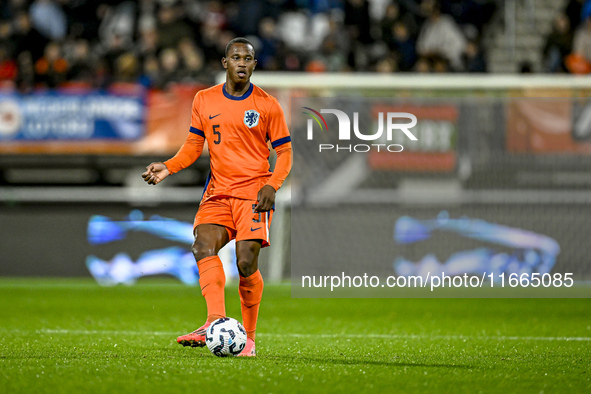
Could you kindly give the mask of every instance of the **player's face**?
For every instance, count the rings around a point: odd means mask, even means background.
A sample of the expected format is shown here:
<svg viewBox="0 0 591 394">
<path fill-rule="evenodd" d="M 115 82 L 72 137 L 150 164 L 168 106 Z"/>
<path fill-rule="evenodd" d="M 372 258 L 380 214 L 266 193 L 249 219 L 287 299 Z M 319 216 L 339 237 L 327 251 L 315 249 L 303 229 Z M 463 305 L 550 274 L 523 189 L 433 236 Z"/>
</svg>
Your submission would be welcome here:
<svg viewBox="0 0 591 394">
<path fill-rule="evenodd" d="M 227 72 L 227 74 L 232 82 L 237 83 L 244 83 L 248 82 L 257 62 L 254 56 L 254 49 L 250 45 L 242 43 L 234 43 L 228 52 L 228 56 L 222 59 L 222 63 Z"/>
</svg>

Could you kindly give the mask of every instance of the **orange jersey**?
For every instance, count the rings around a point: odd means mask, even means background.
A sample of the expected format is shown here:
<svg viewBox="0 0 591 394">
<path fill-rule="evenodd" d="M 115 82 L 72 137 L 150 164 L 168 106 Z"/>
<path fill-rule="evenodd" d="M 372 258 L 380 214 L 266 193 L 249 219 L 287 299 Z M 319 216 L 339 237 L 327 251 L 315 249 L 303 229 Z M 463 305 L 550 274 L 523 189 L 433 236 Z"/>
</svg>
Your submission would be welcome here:
<svg viewBox="0 0 591 394">
<path fill-rule="evenodd" d="M 291 139 L 282 108 L 276 99 L 251 83 L 249 90 L 242 97 L 231 96 L 225 90 L 225 84 L 220 84 L 198 92 L 194 98 L 189 138 L 176 156 L 165 163 L 171 174 L 193 163 L 201 152 L 203 142 L 201 136 L 207 140 L 210 156 L 211 173 L 204 194 L 204 201 L 210 197 L 223 195 L 246 199 L 256 199 L 258 191 L 267 183 L 278 189 L 290 170 L 282 167 L 281 179 L 270 181 L 271 173 L 269 169 L 269 155 L 268 140 L 278 153 L 289 146 L 289 167 L 291 167 Z"/>
</svg>

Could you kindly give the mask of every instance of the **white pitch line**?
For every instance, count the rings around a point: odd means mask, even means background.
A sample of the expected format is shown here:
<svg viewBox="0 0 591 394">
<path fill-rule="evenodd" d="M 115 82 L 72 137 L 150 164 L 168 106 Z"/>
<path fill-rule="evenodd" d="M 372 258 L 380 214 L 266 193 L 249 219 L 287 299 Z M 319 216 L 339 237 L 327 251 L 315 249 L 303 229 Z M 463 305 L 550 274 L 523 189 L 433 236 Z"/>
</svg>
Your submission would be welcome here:
<svg viewBox="0 0 591 394">
<path fill-rule="evenodd" d="M 406 335 L 392 334 L 310 334 L 288 333 L 284 334 L 268 333 L 257 333 L 258 336 L 269 337 L 317 338 L 362 338 L 385 339 L 403 339 L 415 340 L 419 339 L 444 340 L 480 340 L 513 341 L 574 341 L 585 342 L 591 341 L 591 337 L 554 337 L 532 336 L 474 336 L 452 335 L 416 335 L 410 334 Z M 51 329 L 42 329 L 35 332 L 45 334 L 62 334 L 85 335 L 142 335 L 165 336 L 178 336 L 180 332 L 168 332 L 156 331 L 152 332 L 101 330 L 73 330 Z"/>
</svg>

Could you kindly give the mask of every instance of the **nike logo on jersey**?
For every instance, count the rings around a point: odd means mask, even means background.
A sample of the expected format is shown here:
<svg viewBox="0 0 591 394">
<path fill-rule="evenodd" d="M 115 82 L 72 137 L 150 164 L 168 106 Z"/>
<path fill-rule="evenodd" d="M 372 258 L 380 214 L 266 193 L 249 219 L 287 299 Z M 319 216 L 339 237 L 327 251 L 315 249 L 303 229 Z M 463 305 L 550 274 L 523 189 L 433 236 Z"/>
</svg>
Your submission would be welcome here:
<svg viewBox="0 0 591 394">
<path fill-rule="evenodd" d="M 253 228 L 251 227 L 250 231 L 255 231 L 262 228 L 263 227 Z"/>
<path fill-rule="evenodd" d="M 210 115 L 209 118 L 210 120 L 220 115 L 221 115 L 221 113 L 213 116 Z"/>
</svg>

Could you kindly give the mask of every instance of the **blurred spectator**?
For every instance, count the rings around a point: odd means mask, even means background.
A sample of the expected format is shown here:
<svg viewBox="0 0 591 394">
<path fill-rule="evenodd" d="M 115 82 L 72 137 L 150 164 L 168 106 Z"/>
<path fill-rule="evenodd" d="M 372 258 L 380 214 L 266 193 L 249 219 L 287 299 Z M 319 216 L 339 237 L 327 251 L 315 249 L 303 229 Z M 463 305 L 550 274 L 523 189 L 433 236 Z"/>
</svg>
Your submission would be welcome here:
<svg viewBox="0 0 591 394">
<path fill-rule="evenodd" d="M 399 5 L 401 14 L 406 14 L 413 18 L 415 22 L 418 26 L 423 24 L 427 17 L 423 9 L 422 0 L 397 0 Z"/>
<path fill-rule="evenodd" d="M 9 20 L 0 20 L 0 44 L 4 49 L 6 57 L 12 58 L 16 52 L 16 48 L 14 40 L 12 38 L 12 33 L 13 35 L 11 23 Z"/>
<path fill-rule="evenodd" d="M 127 43 L 123 37 L 115 34 L 115 35 L 110 36 L 110 41 L 105 43 L 106 46 L 102 48 L 102 56 L 104 69 L 105 73 L 104 77 L 107 78 L 107 81 L 115 75 L 116 66 L 117 59 L 123 54 L 127 52 L 131 49 L 131 46 Z"/>
<path fill-rule="evenodd" d="M 156 0 L 139 0 L 138 9 L 139 15 L 140 13 L 140 19 L 142 16 L 155 15 L 156 10 L 157 2 Z M 193 2 L 198 4 L 200 4 L 197 2 Z"/>
<path fill-rule="evenodd" d="M 385 57 L 379 61 L 376 65 L 375 70 L 376 72 L 384 74 L 388 74 L 393 73 L 397 71 L 397 63 L 398 63 L 394 55 L 390 55 L 386 57 Z"/>
<path fill-rule="evenodd" d="M 464 67 L 463 71 L 470 73 L 483 73 L 487 72 L 487 67 L 486 60 L 483 49 L 476 40 L 471 40 L 467 42 L 466 47 L 463 54 L 463 59 Z"/>
<path fill-rule="evenodd" d="M 62 56 L 62 50 L 60 44 L 54 41 L 48 44 L 45 49 L 44 56 L 35 62 L 35 80 L 42 86 L 54 88 L 67 80 L 68 65 L 67 61 Z"/>
<path fill-rule="evenodd" d="M 16 83 L 18 90 L 23 93 L 27 93 L 31 91 L 34 87 L 35 83 L 35 76 L 34 65 L 32 57 L 30 51 L 23 51 L 18 55 L 17 60 L 18 73 Z"/>
<path fill-rule="evenodd" d="M 577 74 L 587 74 L 591 73 L 591 63 L 581 55 L 574 53 L 570 53 L 565 59 L 565 64 L 567 69 L 570 73 Z"/>
<path fill-rule="evenodd" d="M 589 15 L 581 25 L 577 29 L 574 35 L 573 48 L 573 52 L 578 55 L 585 59 L 586 61 L 591 62 L 591 15 Z"/>
<path fill-rule="evenodd" d="M 121 42 L 121 46 L 128 48 L 133 44 L 134 36 L 136 7 L 133 1 L 125 1 L 114 6 L 110 6 L 103 4 L 100 12 L 102 16 L 102 20 L 100 24 L 98 33 L 102 43 L 109 45 L 116 40 Z"/>
<path fill-rule="evenodd" d="M 419 57 L 413 69 L 415 72 L 422 73 L 448 73 L 452 71 L 448 60 L 442 56 L 437 54 L 430 54 L 432 55 L 423 56 Z"/>
<path fill-rule="evenodd" d="M 89 42 L 85 39 L 80 39 L 75 42 L 72 57 L 70 61 L 71 65 L 68 72 L 68 80 L 73 81 L 90 83 L 94 79 L 95 71 L 93 64 L 96 60 L 91 57 L 90 46 Z"/>
<path fill-rule="evenodd" d="M 382 38 L 389 46 L 394 35 L 394 27 L 397 23 L 401 22 L 405 24 L 409 35 L 416 38 L 418 31 L 415 19 L 411 15 L 407 13 L 402 14 L 399 4 L 395 1 L 389 3 L 386 9 L 384 17 L 381 21 L 381 30 Z"/>
<path fill-rule="evenodd" d="M 351 51 L 349 54 L 348 63 L 351 68 L 358 71 L 365 71 L 369 64 L 368 45 L 373 42 L 370 30 L 371 22 L 369 12 L 369 5 L 367 0 L 346 0 L 345 5 L 345 17 L 344 24 L 348 32 L 348 36 L 351 43 Z"/>
<path fill-rule="evenodd" d="M 411 71 L 415 63 L 417 58 L 415 41 L 413 40 L 407 25 L 403 20 L 399 20 L 392 28 L 393 35 L 390 39 L 390 48 L 398 54 L 397 68 L 401 71 Z"/>
<path fill-rule="evenodd" d="M 3 78 L 13 79 L 21 91 L 28 91 L 37 85 L 54 87 L 68 81 L 94 86 L 104 86 L 115 81 L 138 81 L 147 86 L 165 87 L 174 82 L 200 82 L 211 84 L 221 69 L 220 61 L 229 40 L 240 35 L 248 36 L 255 46 L 259 68 L 271 71 L 374 71 L 387 73 L 400 71 L 441 72 L 456 71 L 481 72 L 486 70 L 484 51 L 479 44 L 480 33 L 473 28 L 474 34 L 463 33 L 449 13 L 463 26 L 481 26 L 490 15 L 490 4 L 497 0 L 441 0 L 444 13 L 435 0 L 237 0 L 100 0 L 0 0 L 0 44 L 3 62 Z M 548 38 L 547 58 L 554 59 L 557 48 L 563 56 L 567 47 L 567 34 L 557 22 L 558 29 Z M 568 11 L 581 14 L 591 13 L 579 0 L 571 0 Z"/>
<path fill-rule="evenodd" d="M 284 41 L 280 41 L 276 59 L 279 65 L 279 69 L 283 71 L 301 71 L 303 66 L 303 62 L 300 58 L 295 51 L 288 47 Z"/>
<path fill-rule="evenodd" d="M 140 66 L 137 57 L 131 52 L 125 52 L 116 58 L 115 62 L 115 66 L 113 80 L 115 82 L 133 83 L 138 82 L 140 74 Z"/>
<path fill-rule="evenodd" d="M 141 73 L 139 79 L 139 83 L 146 87 L 155 87 L 157 83 L 160 73 L 160 68 L 158 58 L 155 56 L 149 56 L 144 58 L 142 64 L 142 68 Z"/>
<path fill-rule="evenodd" d="M 193 35 L 193 31 L 189 25 L 182 19 L 184 15 L 184 9 L 168 4 L 166 4 L 161 6 L 157 14 L 157 32 L 159 40 L 159 44 L 160 48 L 172 48 L 176 47 L 180 40 L 185 37 L 189 37 Z"/>
<path fill-rule="evenodd" d="M 95 39 L 98 35 L 100 21 L 97 17 L 97 10 L 99 6 L 105 7 L 104 3 L 112 3 L 114 0 L 97 2 L 93 0 L 60 0 L 66 17 L 69 28 L 68 36 L 73 39 L 83 38 L 89 41 Z"/>
<path fill-rule="evenodd" d="M 213 0 L 207 2 L 204 8 L 201 12 L 200 17 L 202 23 L 206 23 L 214 25 L 221 29 L 225 27 L 227 22 L 225 13 L 224 12 L 224 7 L 221 1 Z M 244 24 L 245 20 L 244 20 L 244 14 L 241 18 Z M 250 1 L 248 2 L 252 4 L 257 2 Z"/>
<path fill-rule="evenodd" d="M 12 58 L 8 50 L 5 46 L 0 44 L 0 81 L 15 81 L 18 74 L 18 70 L 16 62 Z"/>
<path fill-rule="evenodd" d="M 182 81 L 191 82 L 214 83 L 215 78 L 212 73 L 208 73 L 205 69 L 205 62 L 202 54 L 191 37 L 186 37 L 178 44 L 178 51 L 180 63 L 180 67 L 182 76 Z"/>
<path fill-rule="evenodd" d="M 37 29 L 33 27 L 29 14 L 25 11 L 20 11 L 16 17 L 13 38 L 16 48 L 16 52 L 17 56 L 25 51 L 30 52 L 33 62 L 37 61 L 43 54 L 45 46 L 49 43 L 49 40 L 42 35 Z"/>
<path fill-rule="evenodd" d="M 423 56 L 440 56 L 448 61 L 453 71 L 463 70 L 462 57 L 466 44 L 466 39 L 456 22 L 448 15 L 441 14 L 440 3 L 435 0 L 424 0 L 423 4 L 428 15 L 428 17 L 421 29 L 417 42 L 417 52 Z"/>
<path fill-rule="evenodd" d="M 471 26 L 476 29 L 479 36 L 482 31 L 483 27 L 491 18 L 497 8 L 497 4 L 495 0 L 441 0 L 441 11 L 445 14 L 449 14 L 460 26 Z"/>
<path fill-rule="evenodd" d="M 303 51 L 307 46 L 308 23 L 309 19 L 305 13 L 299 11 L 297 12 L 285 12 L 280 18 L 277 25 L 279 30 L 278 33 L 281 40 L 289 50 L 299 50 Z"/>
<path fill-rule="evenodd" d="M 428 57 L 420 56 L 414 66 L 413 70 L 418 73 L 430 73 L 432 70 L 431 63 Z"/>
<path fill-rule="evenodd" d="M 225 56 L 225 50 L 228 42 L 235 38 L 234 34 L 230 31 L 222 29 L 217 37 L 215 41 L 215 47 L 218 54 L 214 57 L 217 61 L 216 69 L 219 69 L 220 59 Z"/>
<path fill-rule="evenodd" d="M 225 55 L 224 50 L 220 51 L 217 44 L 220 36 L 222 32 L 218 26 L 214 24 L 206 24 L 201 27 L 200 41 L 199 45 L 202 51 L 206 63 L 206 67 L 211 68 L 220 66 L 220 59 Z"/>
<path fill-rule="evenodd" d="M 33 26 L 47 38 L 51 40 L 62 40 L 66 37 L 67 31 L 67 21 L 65 13 L 57 3 L 51 0 L 35 0 L 31 5 L 29 10 Z"/>
<path fill-rule="evenodd" d="M 266 12 L 267 2 L 263 0 L 239 0 L 236 5 L 237 7 L 231 16 L 230 25 L 232 29 L 237 35 L 241 36 L 256 35 L 260 22 L 264 17 L 269 16 Z"/>
<path fill-rule="evenodd" d="M 320 73 L 325 72 L 327 71 L 327 67 L 323 59 L 319 57 L 314 57 L 314 58 L 310 60 L 306 63 L 305 70 L 306 72 L 311 73 Z"/>
<path fill-rule="evenodd" d="M 277 53 L 278 43 L 275 21 L 271 18 L 264 18 L 259 25 L 258 35 L 260 38 L 260 48 L 256 48 L 257 66 L 264 70 L 272 69 L 277 66 L 273 61 Z"/>
<path fill-rule="evenodd" d="M 318 13 L 309 17 L 307 29 L 307 44 L 304 52 L 317 52 L 321 46 L 325 38 L 330 30 L 330 20 L 328 15 L 324 13 Z"/>
<path fill-rule="evenodd" d="M 180 62 L 177 50 L 172 48 L 165 48 L 160 54 L 159 60 L 160 66 L 160 75 L 157 81 L 156 85 L 158 88 L 165 89 L 172 83 L 180 80 L 182 76 Z"/>
<path fill-rule="evenodd" d="M 345 32 L 345 28 L 340 20 L 337 16 L 333 15 L 329 20 L 329 30 L 323 41 L 320 49 L 320 53 L 324 60 L 328 72 L 338 72 L 347 70 L 347 58 L 350 48 L 350 42 Z"/>
<path fill-rule="evenodd" d="M 183 81 L 192 83 L 197 82 L 211 85 L 215 84 L 217 71 L 204 69 L 204 61 L 203 57 L 199 51 L 194 52 L 182 57 L 183 65 L 183 72 L 184 76 Z"/>
<path fill-rule="evenodd" d="M 369 44 L 373 41 L 370 32 L 371 22 L 369 12 L 369 5 L 367 0 L 346 0 L 345 5 L 345 18 L 344 23 L 349 32 L 350 38 L 359 42 L 362 44 Z"/>
<path fill-rule="evenodd" d="M 158 56 L 157 55 L 159 48 L 159 37 L 157 32 L 155 19 L 149 15 L 145 15 L 140 18 L 138 26 L 139 36 L 135 47 L 135 51 L 138 57 L 144 61 L 145 58 Z"/>
<path fill-rule="evenodd" d="M 431 57 L 430 55 L 431 68 L 432 72 L 437 73 L 449 73 L 451 70 L 449 62 L 446 58 L 440 55 L 432 55 Z"/>
<path fill-rule="evenodd" d="M 569 0 L 564 12 L 567 16 L 569 20 L 569 24 L 572 31 L 575 31 L 579 26 L 582 20 L 582 11 L 585 0 Z"/>
<path fill-rule="evenodd" d="M 569 19 L 566 14 L 558 14 L 554 20 L 552 31 L 546 38 L 543 50 L 544 67 L 544 71 L 551 73 L 563 72 L 567 71 L 564 61 L 565 57 L 572 52 L 573 34 L 570 28 L 570 24 Z"/>
</svg>

